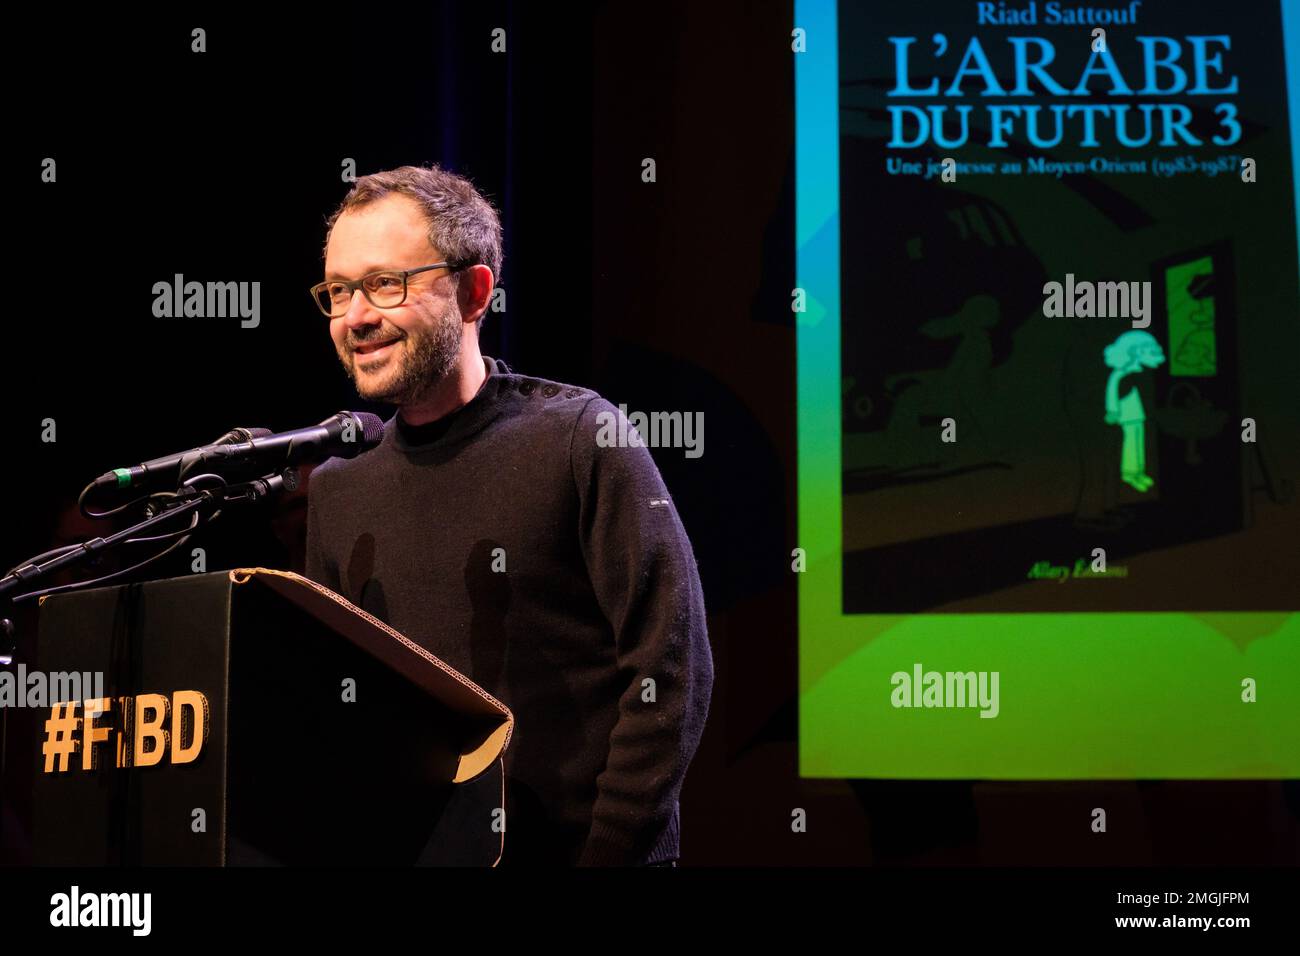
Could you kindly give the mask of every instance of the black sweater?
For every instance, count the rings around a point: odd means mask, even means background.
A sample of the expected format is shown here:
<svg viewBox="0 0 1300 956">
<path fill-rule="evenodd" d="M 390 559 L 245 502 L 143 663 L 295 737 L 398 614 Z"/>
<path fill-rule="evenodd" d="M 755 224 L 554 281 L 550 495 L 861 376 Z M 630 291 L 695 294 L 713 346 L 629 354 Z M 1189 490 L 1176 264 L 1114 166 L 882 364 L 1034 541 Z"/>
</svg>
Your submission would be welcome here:
<svg viewBox="0 0 1300 956">
<path fill-rule="evenodd" d="M 680 788 L 707 716 L 713 676 L 703 597 L 692 547 L 650 453 L 644 446 L 600 447 L 601 412 L 618 416 L 618 409 L 591 390 L 513 374 L 503 362 L 484 357 L 489 377 L 470 403 L 432 423 L 411 427 L 394 414 L 379 446 L 351 460 L 330 459 L 310 476 L 306 574 L 394 627 L 507 704 L 516 716 L 516 731 L 504 757 L 507 782 L 504 862 L 628 865 L 678 857 Z"/>
</svg>

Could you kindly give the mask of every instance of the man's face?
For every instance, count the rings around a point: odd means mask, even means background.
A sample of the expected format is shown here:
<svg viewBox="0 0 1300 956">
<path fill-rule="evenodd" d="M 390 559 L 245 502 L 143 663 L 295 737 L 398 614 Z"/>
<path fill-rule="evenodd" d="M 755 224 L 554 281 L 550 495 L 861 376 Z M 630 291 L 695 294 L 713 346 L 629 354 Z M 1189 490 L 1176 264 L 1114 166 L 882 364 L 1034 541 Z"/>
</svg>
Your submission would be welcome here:
<svg viewBox="0 0 1300 956">
<path fill-rule="evenodd" d="M 363 399 L 401 405 L 416 401 L 424 391 L 446 376 L 458 363 L 463 325 L 456 298 L 456 281 L 447 270 L 436 270 L 409 277 L 406 301 L 392 308 L 379 308 L 371 304 L 360 290 L 354 293 L 347 315 L 330 320 L 330 332 L 342 365 Z M 403 195 L 392 195 L 338 217 L 327 245 L 325 278 L 355 280 L 377 270 L 407 270 L 443 261 L 445 257 L 428 241 L 428 224 L 416 202 Z"/>
</svg>

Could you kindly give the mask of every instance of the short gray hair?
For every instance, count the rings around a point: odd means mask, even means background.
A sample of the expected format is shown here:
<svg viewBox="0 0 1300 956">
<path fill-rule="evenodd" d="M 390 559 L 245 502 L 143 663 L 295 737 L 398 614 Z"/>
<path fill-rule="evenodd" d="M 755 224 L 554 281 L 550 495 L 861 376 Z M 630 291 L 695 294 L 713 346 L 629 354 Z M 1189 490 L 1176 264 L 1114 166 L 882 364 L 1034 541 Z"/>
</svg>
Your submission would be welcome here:
<svg viewBox="0 0 1300 956">
<path fill-rule="evenodd" d="M 498 214 L 489 201 L 465 178 L 431 164 L 425 167 L 405 166 L 364 176 L 358 179 L 327 222 L 326 248 L 336 220 L 343 214 L 368 205 L 392 194 L 406 195 L 418 203 L 429 225 L 429 242 L 449 260 L 467 264 L 483 264 L 491 269 L 495 283 L 499 284 L 503 259 L 501 226 Z"/>
</svg>

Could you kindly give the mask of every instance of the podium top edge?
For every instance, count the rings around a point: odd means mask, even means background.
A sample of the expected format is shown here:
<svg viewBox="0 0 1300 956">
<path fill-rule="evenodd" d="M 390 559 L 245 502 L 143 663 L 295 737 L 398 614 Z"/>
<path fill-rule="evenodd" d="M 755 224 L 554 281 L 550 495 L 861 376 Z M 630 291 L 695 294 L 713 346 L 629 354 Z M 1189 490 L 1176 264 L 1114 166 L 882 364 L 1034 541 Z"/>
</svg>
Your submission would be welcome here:
<svg viewBox="0 0 1300 956">
<path fill-rule="evenodd" d="M 513 730 L 514 716 L 507 706 L 467 677 L 387 624 L 328 588 L 297 573 L 260 567 L 230 569 L 228 576 L 234 587 L 254 581 L 261 582 L 321 622 L 404 675 L 453 711 L 469 716 L 489 718 L 496 726 L 463 756 L 458 780 L 471 780 L 494 762 L 507 747 Z"/>
</svg>

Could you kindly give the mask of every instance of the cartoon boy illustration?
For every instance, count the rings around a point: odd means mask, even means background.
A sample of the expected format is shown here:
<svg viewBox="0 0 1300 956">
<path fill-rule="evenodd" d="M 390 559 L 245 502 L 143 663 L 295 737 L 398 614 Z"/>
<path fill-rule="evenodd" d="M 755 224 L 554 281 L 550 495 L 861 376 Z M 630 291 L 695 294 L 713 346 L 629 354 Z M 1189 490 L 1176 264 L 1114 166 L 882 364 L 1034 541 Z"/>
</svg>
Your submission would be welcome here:
<svg viewBox="0 0 1300 956">
<path fill-rule="evenodd" d="M 1145 473 L 1145 411 L 1137 387 L 1132 387 L 1120 398 L 1121 382 L 1126 376 L 1157 367 L 1165 361 L 1163 350 L 1155 338 L 1146 331 L 1132 330 L 1122 334 L 1104 350 L 1104 363 L 1111 369 L 1105 393 L 1106 424 L 1120 425 L 1123 435 L 1120 466 L 1122 480 L 1140 492 L 1145 492 L 1154 485 L 1154 480 Z"/>
</svg>

